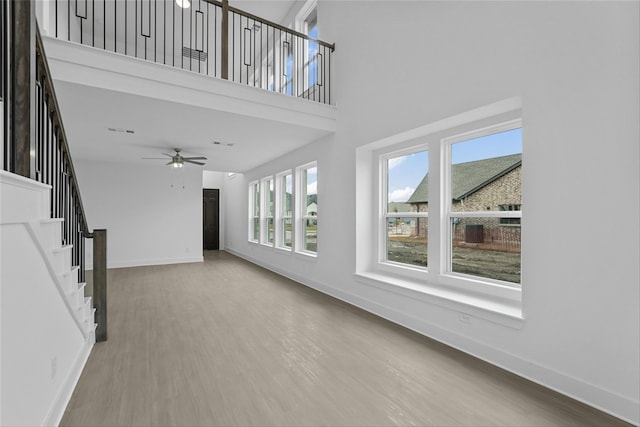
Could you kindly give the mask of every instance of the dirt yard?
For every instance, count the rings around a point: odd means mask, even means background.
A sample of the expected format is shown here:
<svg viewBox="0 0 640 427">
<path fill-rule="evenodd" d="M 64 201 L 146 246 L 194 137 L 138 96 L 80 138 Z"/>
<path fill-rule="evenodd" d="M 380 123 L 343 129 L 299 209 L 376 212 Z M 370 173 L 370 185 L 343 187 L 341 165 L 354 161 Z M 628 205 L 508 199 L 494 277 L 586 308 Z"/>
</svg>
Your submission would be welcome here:
<svg viewBox="0 0 640 427">
<path fill-rule="evenodd" d="M 469 247 L 453 247 L 453 272 L 480 276 L 515 283 L 520 283 L 520 254 Z M 387 259 L 391 261 L 409 264 L 423 267 L 427 266 L 427 252 L 426 239 L 400 238 L 395 238 L 389 242 Z"/>
</svg>

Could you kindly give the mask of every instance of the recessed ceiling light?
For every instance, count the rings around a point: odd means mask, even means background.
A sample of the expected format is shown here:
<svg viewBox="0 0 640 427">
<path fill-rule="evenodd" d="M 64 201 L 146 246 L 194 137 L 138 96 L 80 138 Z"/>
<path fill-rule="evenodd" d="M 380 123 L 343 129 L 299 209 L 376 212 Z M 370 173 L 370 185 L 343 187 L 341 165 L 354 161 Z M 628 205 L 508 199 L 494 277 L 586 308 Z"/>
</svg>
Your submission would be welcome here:
<svg viewBox="0 0 640 427">
<path fill-rule="evenodd" d="M 234 146 L 234 144 L 232 143 L 227 143 L 226 145 L 230 147 Z"/>
<path fill-rule="evenodd" d="M 214 141 L 212 144 L 216 145 L 220 145 L 222 143 L 218 141 Z"/>
<path fill-rule="evenodd" d="M 108 126 L 107 130 L 113 132 L 126 133 L 130 134 L 134 134 L 135 132 L 135 131 L 130 129 L 126 129 L 109 127 Z"/>
</svg>

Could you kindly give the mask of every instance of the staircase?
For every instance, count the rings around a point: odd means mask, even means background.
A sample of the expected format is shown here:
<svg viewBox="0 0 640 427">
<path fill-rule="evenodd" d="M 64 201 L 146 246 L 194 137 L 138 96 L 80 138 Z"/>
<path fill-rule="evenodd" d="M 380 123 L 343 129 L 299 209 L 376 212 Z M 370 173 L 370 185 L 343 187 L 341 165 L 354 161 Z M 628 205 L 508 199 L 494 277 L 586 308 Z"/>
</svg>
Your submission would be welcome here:
<svg viewBox="0 0 640 427">
<path fill-rule="evenodd" d="M 0 280 L 2 284 L 0 299 L 2 350 L 2 388 L 1 404 L 0 425 L 57 425 L 95 342 L 95 324 L 91 297 L 85 297 L 85 284 L 78 281 L 79 267 L 71 264 L 72 245 L 61 245 L 63 220 L 49 218 L 51 187 L 6 171 L 0 171 L 0 191 L 2 198 L 0 209 Z"/>
</svg>

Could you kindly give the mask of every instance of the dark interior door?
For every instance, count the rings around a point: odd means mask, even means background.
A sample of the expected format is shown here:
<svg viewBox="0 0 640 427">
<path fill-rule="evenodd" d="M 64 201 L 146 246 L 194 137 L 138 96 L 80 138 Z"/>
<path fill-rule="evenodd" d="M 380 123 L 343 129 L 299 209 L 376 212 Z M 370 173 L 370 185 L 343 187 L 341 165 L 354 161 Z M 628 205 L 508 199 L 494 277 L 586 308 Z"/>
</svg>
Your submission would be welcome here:
<svg viewBox="0 0 640 427">
<path fill-rule="evenodd" d="M 219 250 L 219 189 L 203 189 L 203 250 Z"/>
</svg>

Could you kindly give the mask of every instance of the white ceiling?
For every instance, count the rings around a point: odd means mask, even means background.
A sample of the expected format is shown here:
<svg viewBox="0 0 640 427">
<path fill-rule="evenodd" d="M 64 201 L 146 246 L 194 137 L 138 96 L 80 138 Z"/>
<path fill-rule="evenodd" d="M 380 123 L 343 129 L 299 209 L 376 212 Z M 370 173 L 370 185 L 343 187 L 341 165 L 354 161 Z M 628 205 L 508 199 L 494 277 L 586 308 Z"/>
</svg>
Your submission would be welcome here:
<svg viewBox="0 0 640 427">
<path fill-rule="evenodd" d="M 56 89 L 73 158 L 120 162 L 154 162 L 141 157 L 162 157 L 161 152 L 171 153 L 174 147 L 183 149 L 185 156 L 193 155 L 209 157 L 204 169 L 217 171 L 240 172 L 248 170 L 322 137 L 327 132 L 294 125 L 229 113 L 193 106 L 75 84 L 57 80 Z M 130 133 L 120 131 L 114 132 L 108 128 L 135 131 Z"/>
</svg>

